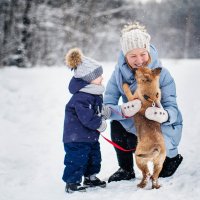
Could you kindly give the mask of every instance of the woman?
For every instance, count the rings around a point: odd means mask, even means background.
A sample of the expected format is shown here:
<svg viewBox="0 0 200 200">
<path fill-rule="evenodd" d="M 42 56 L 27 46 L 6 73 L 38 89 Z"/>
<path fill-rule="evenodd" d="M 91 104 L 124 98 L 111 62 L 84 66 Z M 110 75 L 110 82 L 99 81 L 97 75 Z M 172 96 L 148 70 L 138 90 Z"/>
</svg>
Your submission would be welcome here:
<svg viewBox="0 0 200 200">
<path fill-rule="evenodd" d="M 153 107 L 148 110 L 145 115 L 148 119 L 156 121 L 160 123 L 166 146 L 167 156 L 163 166 L 163 168 L 159 176 L 162 177 L 168 177 L 174 174 L 174 173 L 182 161 L 183 157 L 179 154 L 177 148 L 181 139 L 182 129 L 182 117 L 177 105 L 176 98 L 176 88 L 174 80 L 168 71 L 161 64 L 158 59 L 157 52 L 154 46 L 150 44 L 150 37 L 145 28 L 137 22 L 136 23 L 130 24 L 124 27 L 122 31 L 122 35 L 120 41 L 122 50 L 119 57 L 118 62 L 112 75 L 107 85 L 104 97 L 104 104 L 111 109 L 111 140 L 126 149 L 131 149 L 135 147 L 137 143 L 137 135 L 132 117 L 141 109 L 141 103 L 139 100 L 135 100 L 128 102 L 121 85 L 125 82 L 129 84 L 132 92 L 136 90 L 137 85 L 134 76 L 133 69 L 148 65 L 149 68 L 154 69 L 152 68 L 163 67 L 160 76 L 160 86 L 162 95 L 161 100 L 162 108 Z M 133 152 L 125 152 L 115 148 L 117 156 L 118 162 L 120 168 L 108 179 L 108 182 L 114 181 L 129 180 L 136 177 L 135 176 L 133 165 Z M 123 104 L 118 106 L 119 98 L 122 97 Z M 165 113 L 165 115 L 160 115 L 160 111 Z"/>
</svg>

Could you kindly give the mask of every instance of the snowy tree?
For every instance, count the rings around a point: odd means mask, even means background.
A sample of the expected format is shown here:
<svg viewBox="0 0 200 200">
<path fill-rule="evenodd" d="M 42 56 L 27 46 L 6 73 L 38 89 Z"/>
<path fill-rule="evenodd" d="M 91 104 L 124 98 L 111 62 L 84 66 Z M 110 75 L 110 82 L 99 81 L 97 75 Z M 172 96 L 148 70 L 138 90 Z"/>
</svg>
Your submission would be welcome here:
<svg viewBox="0 0 200 200">
<path fill-rule="evenodd" d="M 124 24 L 136 20 L 142 22 L 147 28 L 152 37 L 152 43 L 157 47 L 160 57 L 183 58 L 196 58 L 200 57 L 200 34 L 199 36 L 200 19 L 200 0 L 179 0 L 145 1 L 148 3 L 142 3 L 139 1 L 124 0 L 126 1 L 117 0 L 105 1 L 83 0 L 33 0 L 0 0 L 0 65 L 15 65 L 21 67 L 26 67 L 38 65 L 60 65 L 64 64 L 64 56 L 68 49 L 72 47 L 80 47 L 86 55 L 91 56 L 100 61 L 116 60 L 120 49 L 119 36 L 120 38 L 120 31 Z"/>
</svg>

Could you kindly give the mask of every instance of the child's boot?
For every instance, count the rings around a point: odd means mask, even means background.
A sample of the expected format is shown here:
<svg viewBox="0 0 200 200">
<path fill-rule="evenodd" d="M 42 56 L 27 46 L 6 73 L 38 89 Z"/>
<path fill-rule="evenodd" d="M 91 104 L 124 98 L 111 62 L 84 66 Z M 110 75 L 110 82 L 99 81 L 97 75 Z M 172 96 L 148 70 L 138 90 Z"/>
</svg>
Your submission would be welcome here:
<svg viewBox="0 0 200 200">
<path fill-rule="evenodd" d="M 85 177 L 84 180 L 83 185 L 87 187 L 102 187 L 102 188 L 106 187 L 106 182 L 105 181 L 101 181 L 100 179 L 95 176 L 97 175 L 90 175 L 92 176 Z"/>
<path fill-rule="evenodd" d="M 80 185 L 82 184 L 79 183 L 67 183 L 65 189 L 66 192 L 68 193 L 72 193 L 76 191 L 81 192 L 85 192 L 86 191 L 86 187 Z"/>
</svg>

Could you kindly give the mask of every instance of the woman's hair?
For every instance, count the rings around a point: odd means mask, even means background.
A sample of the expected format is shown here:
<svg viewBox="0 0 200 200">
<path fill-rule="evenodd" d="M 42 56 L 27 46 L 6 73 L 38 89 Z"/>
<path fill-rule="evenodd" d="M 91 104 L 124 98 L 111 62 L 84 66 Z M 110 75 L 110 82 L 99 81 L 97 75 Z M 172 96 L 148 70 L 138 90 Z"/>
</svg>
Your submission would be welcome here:
<svg viewBox="0 0 200 200">
<path fill-rule="evenodd" d="M 148 51 L 149 57 L 149 61 L 148 59 L 147 64 L 148 66 L 151 62 L 152 61 L 150 53 Z"/>
</svg>

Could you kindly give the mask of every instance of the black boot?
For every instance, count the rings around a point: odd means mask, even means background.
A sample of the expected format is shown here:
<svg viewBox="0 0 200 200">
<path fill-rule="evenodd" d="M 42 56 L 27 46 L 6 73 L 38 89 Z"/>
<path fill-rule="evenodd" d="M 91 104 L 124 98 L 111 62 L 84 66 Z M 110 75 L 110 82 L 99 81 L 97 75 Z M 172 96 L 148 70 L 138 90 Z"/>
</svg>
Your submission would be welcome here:
<svg viewBox="0 0 200 200">
<path fill-rule="evenodd" d="M 68 193 L 72 193 L 76 191 L 83 192 L 87 191 L 86 190 L 86 187 L 83 186 L 82 187 L 80 183 L 67 183 L 65 189 L 66 192 Z"/>
<path fill-rule="evenodd" d="M 89 177 L 85 177 L 84 180 L 83 185 L 87 187 L 102 187 L 102 188 L 106 187 L 106 182 L 105 181 L 101 181 L 100 179 L 95 176 L 96 177 L 92 177 L 92 179 Z"/>
<path fill-rule="evenodd" d="M 134 171 L 130 172 L 125 170 L 121 168 L 119 168 L 118 171 L 117 171 L 112 175 L 109 177 L 108 182 L 109 183 L 113 181 L 129 180 L 135 178 L 135 174 Z"/>
<path fill-rule="evenodd" d="M 166 158 L 163 164 L 163 167 L 159 175 L 159 177 L 163 177 L 163 178 L 172 176 L 175 172 L 180 164 L 182 162 L 183 158 L 179 153 L 178 155 L 172 158 L 166 157 Z"/>
</svg>

